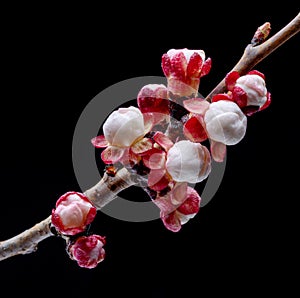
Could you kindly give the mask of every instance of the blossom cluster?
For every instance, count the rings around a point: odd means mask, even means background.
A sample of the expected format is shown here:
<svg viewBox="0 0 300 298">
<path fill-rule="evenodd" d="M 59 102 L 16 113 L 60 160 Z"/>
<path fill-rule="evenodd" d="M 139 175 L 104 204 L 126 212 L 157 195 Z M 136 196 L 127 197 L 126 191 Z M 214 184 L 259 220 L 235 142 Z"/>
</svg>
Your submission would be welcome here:
<svg viewBox="0 0 300 298">
<path fill-rule="evenodd" d="M 191 185 L 201 182 L 207 178 L 211 171 L 212 160 L 222 162 L 225 158 L 227 146 L 234 145 L 240 142 L 245 135 L 247 126 L 247 118 L 257 112 L 263 110 L 270 104 L 271 98 L 266 88 L 264 75 L 256 70 L 240 76 L 237 71 L 230 72 L 226 77 L 226 92 L 214 95 L 210 103 L 197 95 L 201 78 L 209 73 L 211 68 L 211 58 L 206 58 L 204 50 L 192 50 L 184 48 L 170 50 L 162 56 L 161 65 L 163 72 L 167 79 L 167 85 L 161 84 L 149 84 L 144 86 L 138 91 L 136 106 L 122 107 L 112 112 L 103 125 L 103 134 L 94 137 L 91 141 L 96 148 L 102 148 L 101 158 L 105 165 L 113 165 L 119 163 L 128 168 L 135 169 L 138 175 L 144 175 L 147 182 L 146 191 L 150 194 L 151 200 L 160 208 L 160 217 L 166 228 L 174 232 L 179 231 L 186 222 L 197 214 L 200 208 L 201 197 Z M 182 112 L 179 119 L 174 119 L 179 104 Z"/>
<path fill-rule="evenodd" d="M 200 209 L 201 197 L 192 185 L 204 181 L 212 171 L 212 161 L 220 162 L 224 161 L 227 147 L 239 143 L 245 136 L 248 117 L 267 108 L 272 100 L 266 87 L 264 74 L 254 69 L 243 76 L 236 71 L 229 72 L 225 78 L 226 88 L 225 93 L 215 94 L 210 102 L 198 95 L 200 79 L 209 73 L 212 65 L 210 58 L 206 58 L 204 50 L 192 50 L 184 48 L 170 50 L 162 56 L 161 64 L 162 70 L 167 80 L 167 84 L 149 84 L 142 87 L 137 93 L 136 105 L 121 107 L 111 113 L 102 126 L 103 133 L 91 139 L 93 146 L 101 149 L 101 159 L 108 169 L 119 163 L 138 176 L 142 176 L 143 186 L 153 202 L 159 208 L 161 221 L 167 229 L 174 232 L 179 232 L 183 225 L 196 215 Z M 98 235 L 87 235 L 87 228 L 96 216 L 96 209 L 91 202 L 84 194 L 76 192 L 68 192 L 59 198 L 52 212 L 52 224 L 60 235 L 68 239 L 67 253 L 82 267 L 93 268 L 104 259 L 106 238 Z"/>
<path fill-rule="evenodd" d="M 82 193 L 71 191 L 64 194 L 57 200 L 55 208 L 52 210 L 51 221 L 52 224 L 56 229 L 59 234 L 67 239 L 67 251 L 71 259 L 75 260 L 80 267 L 89 268 L 95 268 L 105 257 L 105 251 L 103 247 L 106 242 L 105 237 L 94 234 L 89 235 L 85 235 L 87 228 L 95 218 L 97 210 L 86 196 Z"/>
</svg>

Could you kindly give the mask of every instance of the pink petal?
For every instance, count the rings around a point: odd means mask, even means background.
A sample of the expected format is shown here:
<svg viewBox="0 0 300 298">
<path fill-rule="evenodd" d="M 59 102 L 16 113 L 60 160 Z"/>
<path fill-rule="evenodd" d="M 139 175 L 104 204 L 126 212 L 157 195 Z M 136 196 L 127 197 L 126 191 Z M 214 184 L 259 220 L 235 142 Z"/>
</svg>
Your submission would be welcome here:
<svg viewBox="0 0 300 298">
<path fill-rule="evenodd" d="M 212 62 L 211 58 L 207 58 L 204 62 L 201 70 L 201 74 L 200 77 L 202 77 L 206 75 L 210 72 L 212 64 Z"/>
<path fill-rule="evenodd" d="M 165 196 L 160 196 L 158 195 L 153 201 L 158 208 L 160 209 L 161 213 L 166 214 L 168 214 L 174 211 L 175 211 L 177 206 L 174 206 L 171 201 L 168 194 Z"/>
<path fill-rule="evenodd" d="M 154 135 L 153 137 L 154 141 L 160 145 L 165 151 L 168 151 L 174 144 L 168 137 L 161 132 L 159 131 L 157 131 Z"/>
<path fill-rule="evenodd" d="M 247 94 L 242 88 L 235 86 L 233 89 L 232 93 L 232 97 L 233 99 L 237 104 L 241 109 L 247 105 Z"/>
<path fill-rule="evenodd" d="M 198 213 L 200 209 L 200 205 L 201 199 L 197 192 L 193 188 L 189 187 L 188 196 L 187 198 L 182 205 L 178 208 L 177 207 L 177 211 L 185 215 L 189 215 Z"/>
<path fill-rule="evenodd" d="M 156 112 L 159 113 L 169 114 L 169 107 L 168 90 L 166 86 L 162 85 L 152 84 L 151 84 L 144 86 L 139 92 L 137 98 L 137 102 L 138 106 L 142 113 Z"/>
<path fill-rule="evenodd" d="M 199 53 L 195 52 L 194 52 L 190 58 L 187 68 L 187 77 L 195 77 L 199 78 L 200 77 L 200 73 L 202 66 L 203 62 L 202 58 Z"/>
<path fill-rule="evenodd" d="M 180 220 L 177 216 L 175 211 L 169 214 L 163 215 L 165 214 L 161 213 L 161 218 L 165 227 L 169 230 L 173 232 L 178 232 L 181 228 L 181 224 Z"/>
<path fill-rule="evenodd" d="M 162 57 L 162 61 L 161 65 L 165 76 L 168 77 L 170 76 L 171 72 L 171 62 L 170 58 L 166 52 Z"/>
<path fill-rule="evenodd" d="M 151 170 L 148 176 L 148 187 L 156 191 L 160 191 L 167 187 L 169 183 L 170 180 L 168 175 L 166 174 L 166 170 L 164 169 L 158 169 L 156 170 Z"/>
<path fill-rule="evenodd" d="M 154 170 L 156 169 L 160 169 L 164 168 L 166 159 L 166 153 L 162 150 L 155 148 L 154 148 L 149 151 L 143 157 L 143 161 L 146 167 L 147 167 Z"/>
<path fill-rule="evenodd" d="M 123 156 L 126 150 L 126 148 L 122 148 L 113 146 L 108 146 L 103 152 L 102 150 L 101 157 L 102 161 L 106 164 L 113 164 L 119 161 Z"/>
<path fill-rule="evenodd" d="M 183 101 L 183 104 L 185 108 L 186 109 L 190 112 L 204 116 L 204 115 L 206 111 L 209 107 L 209 102 L 204 99 L 200 98 L 191 98 L 193 99 L 188 99 Z"/>
<path fill-rule="evenodd" d="M 101 135 L 97 136 L 91 139 L 91 143 L 97 148 L 103 148 L 108 146 L 108 142 L 106 140 L 104 135 Z"/>
<path fill-rule="evenodd" d="M 135 154 L 142 154 L 152 149 L 153 145 L 153 141 L 151 139 L 147 138 L 143 138 L 143 139 L 137 142 L 132 146 L 131 147 L 132 152 Z"/>
<path fill-rule="evenodd" d="M 207 139 L 207 135 L 202 118 L 200 117 L 192 116 L 184 125 L 183 130 L 184 134 L 190 141 L 195 142 L 201 142 Z"/>
<path fill-rule="evenodd" d="M 217 94 L 212 97 L 212 102 L 216 102 L 220 100 L 228 100 L 233 101 L 232 97 L 232 93 L 231 92 L 229 93 L 225 93 Z"/>
<path fill-rule="evenodd" d="M 186 77 L 187 61 L 185 56 L 183 52 L 181 51 L 179 51 L 172 56 L 171 61 L 171 69 L 172 73 L 171 74 L 178 79 L 182 81 L 184 81 Z"/>
<path fill-rule="evenodd" d="M 254 74 L 259 76 L 263 78 L 265 81 L 265 75 L 262 73 L 256 70 L 252 70 L 250 71 L 246 74 L 250 75 Z"/>
<path fill-rule="evenodd" d="M 217 142 L 213 140 L 210 140 L 210 146 L 212 158 L 217 162 L 223 162 L 224 159 L 226 154 L 226 145 L 220 142 Z"/>
<path fill-rule="evenodd" d="M 232 71 L 228 73 L 225 77 L 225 82 L 226 86 L 229 91 L 232 91 L 234 86 L 235 86 L 236 82 L 236 81 L 240 76 L 238 72 L 239 71 Z"/>
<path fill-rule="evenodd" d="M 149 132 L 150 132 L 153 127 L 156 123 L 155 122 L 155 118 L 153 117 L 153 113 L 145 113 L 143 114 L 144 122 L 144 135 L 145 135 Z"/>
<path fill-rule="evenodd" d="M 170 197 L 171 197 L 171 202 L 175 205 L 182 204 L 186 199 L 187 195 L 187 191 L 188 185 L 186 182 L 181 182 L 183 183 L 176 183 L 176 184 L 172 190 Z"/>
</svg>

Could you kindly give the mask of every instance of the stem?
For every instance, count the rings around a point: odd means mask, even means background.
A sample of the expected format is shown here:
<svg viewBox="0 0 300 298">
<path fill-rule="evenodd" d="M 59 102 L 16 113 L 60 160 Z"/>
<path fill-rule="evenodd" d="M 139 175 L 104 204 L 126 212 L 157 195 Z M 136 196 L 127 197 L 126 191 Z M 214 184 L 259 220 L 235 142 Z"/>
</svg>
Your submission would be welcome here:
<svg viewBox="0 0 300 298">
<path fill-rule="evenodd" d="M 27 230 L 10 239 L 0 242 L 0 261 L 16 255 L 32 253 L 37 250 L 38 243 L 47 238 L 56 235 L 51 232 L 51 214 L 49 217 Z M 130 174 L 125 168 L 121 168 L 113 177 L 108 175 L 105 173 L 101 180 L 94 186 L 86 191 L 85 194 L 96 207 L 98 211 L 115 198 L 119 192 L 135 184 L 135 182 L 131 179 Z"/>
<path fill-rule="evenodd" d="M 256 46 L 250 44 L 246 47 L 244 52 L 241 58 L 231 71 L 238 71 L 240 75 L 244 75 L 252 69 L 256 65 L 276 49 L 284 43 L 294 35 L 300 31 L 300 12 L 291 22 L 290 22 L 273 36 L 261 44 Z M 216 94 L 225 92 L 226 88 L 225 83 L 225 77 L 210 93 L 206 98 L 210 103 L 212 98 Z"/>
</svg>

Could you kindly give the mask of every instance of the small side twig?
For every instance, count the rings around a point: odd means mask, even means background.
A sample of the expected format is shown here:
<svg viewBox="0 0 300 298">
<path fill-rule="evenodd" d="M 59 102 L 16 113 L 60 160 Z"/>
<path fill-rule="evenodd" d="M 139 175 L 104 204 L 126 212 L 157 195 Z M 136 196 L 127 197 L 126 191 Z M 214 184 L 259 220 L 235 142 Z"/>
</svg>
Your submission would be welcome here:
<svg viewBox="0 0 300 298">
<path fill-rule="evenodd" d="M 273 36 L 269 39 L 264 41 L 260 44 L 248 44 L 241 58 L 238 62 L 233 68 L 232 71 L 238 71 L 240 75 L 244 75 L 276 49 L 297 33 L 300 31 L 300 12 L 299 14 L 283 28 L 279 31 Z M 225 77 L 209 94 L 205 99 L 210 102 L 214 94 L 216 94 L 225 92 Z"/>
</svg>

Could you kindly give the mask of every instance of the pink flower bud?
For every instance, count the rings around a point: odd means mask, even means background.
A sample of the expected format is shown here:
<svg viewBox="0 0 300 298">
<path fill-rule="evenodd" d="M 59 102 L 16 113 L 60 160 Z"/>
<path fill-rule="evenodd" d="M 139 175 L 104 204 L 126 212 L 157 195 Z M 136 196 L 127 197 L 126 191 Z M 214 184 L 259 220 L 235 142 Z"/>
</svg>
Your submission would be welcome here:
<svg viewBox="0 0 300 298">
<path fill-rule="evenodd" d="M 174 181 L 180 182 L 184 182 L 197 183 L 207 178 L 211 170 L 211 157 L 208 149 L 204 146 L 199 143 L 194 143 L 188 140 L 183 140 L 174 144 L 174 145 L 167 153 L 166 168 L 168 172 L 172 177 Z"/>
<path fill-rule="evenodd" d="M 96 209 L 85 195 L 81 193 L 75 192 L 67 192 L 58 199 L 56 203 L 56 208 L 52 210 L 52 223 L 60 233 L 67 235 L 74 235 L 84 231 L 87 225 L 91 223 L 94 219 L 96 215 L 97 210 Z"/>
<path fill-rule="evenodd" d="M 153 125 L 157 124 L 162 121 L 169 120 L 169 103 L 167 87 L 162 84 L 148 84 L 143 87 L 139 92 L 137 98 L 137 103 L 139 108 L 143 114 L 151 114 L 152 120 Z"/>
<path fill-rule="evenodd" d="M 226 145 L 233 145 L 238 143 L 244 136 L 246 132 L 247 122 L 247 118 L 238 105 L 234 102 L 226 100 L 220 100 L 215 102 L 211 103 L 209 108 L 206 112 L 204 118 L 206 128 L 209 138 L 217 142 L 220 142 Z"/>
<path fill-rule="evenodd" d="M 248 74 L 243 76 L 242 76 L 237 79 L 235 87 L 239 87 L 244 90 L 247 95 L 247 106 L 257 106 L 261 107 L 266 103 L 267 99 L 267 89 L 265 84 L 265 80 L 259 75 L 253 74 Z"/>
<path fill-rule="evenodd" d="M 209 58 L 205 61 L 205 52 L 202 50 L 190 50 L 185 48 L 183 49 L 171 49 L 166 53 L 162 57 L 162 68 L 164 73 L 167 78 L 168 82 L 168 89 L 172 94 L 180 96 L 189 96 L 197 94 L 200 82 L 200 77 L 204 76 L 210 71 L 211 65 L 211 59 Z"/>
<path fill-rule="evenodd" d="M 103 130 L 105 138 L 108 143 L 113 146 L 120 147 L 129 147 L 138 139 L 143 137 L 145 131 L 143 114 L 141 112 L 138 108 L 131 106 L 127 108 L 120 108 L 110 114 L 103 126 Z"/>
<path fill-rule="evenodd" d="M 75 242 L 70 244 L 67 250 L 71 259 L 77 261 L 78 265 L 82 267 L 90 269 L 95 268 L 98 264 L 104 260 L 105 256 L 105 251 L 103 247 L 106 242 L 105 237 L 97 235 L 92 235 L 88 236 L 82 236 L 77 238 Z"/>
<path fill-rule="evenodd" d="M 200 208 L 201 198 L 196 190 L 189 186 L 188 186 L 185 193 L 183 202 L 177 206 L 172 205 L 169 201 L 167 205 L 164 201 L 168 201 L 168 198 L 159 198 L 154 201 L 158 206 L 161 210 L 160 215 L 162 221 L 166 228 L 174 232 L 178 232 L 181 228 L 183 224 L 185 224 L 199 212 Z"/>
</svg>

